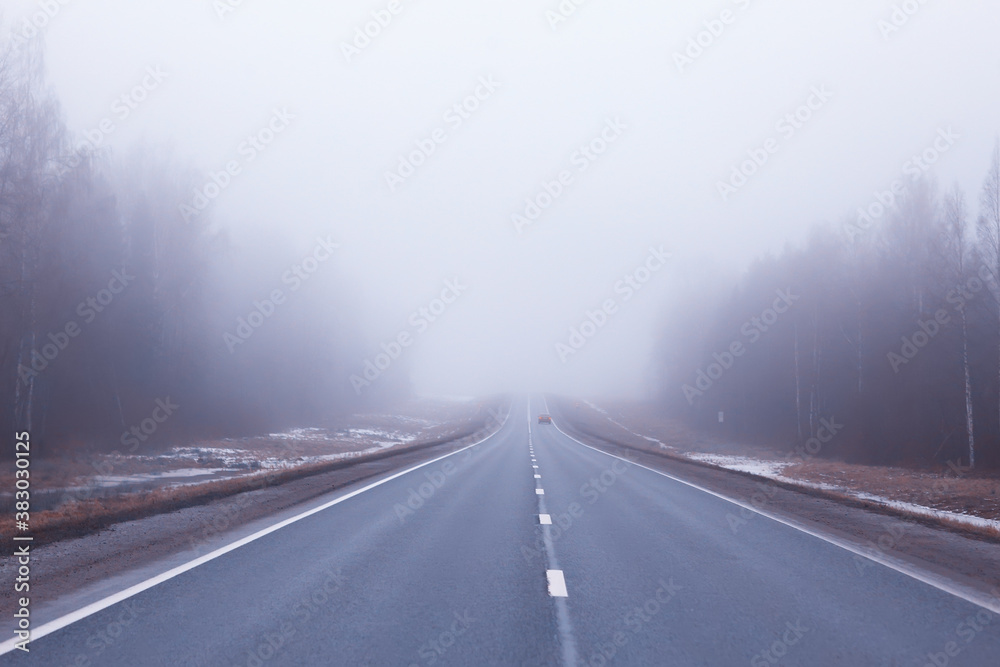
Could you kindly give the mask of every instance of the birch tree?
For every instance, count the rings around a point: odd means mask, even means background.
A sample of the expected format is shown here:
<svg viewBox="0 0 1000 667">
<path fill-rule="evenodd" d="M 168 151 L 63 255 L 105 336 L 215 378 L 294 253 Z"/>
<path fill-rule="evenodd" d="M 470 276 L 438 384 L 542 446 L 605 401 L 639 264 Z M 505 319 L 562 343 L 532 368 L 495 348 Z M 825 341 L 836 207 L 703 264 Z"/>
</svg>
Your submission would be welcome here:
<svg viewBox="0 0 1000 667">
<path fill-rule="evenodd" d="M 970 249 L 968 235 L 967 212 L 964 195 L 957 186 L 944 198 L 944 247 L 946 263 L 953 284 L 963 284 L 968 280 L 967 261 Z M 964 423 L 970 468 L 975 466 L 975 431 L 972 390 L 969 357 L 968 317 L 968 304 L 962 302 L 958 307 L 961 326 L 961 351 L 960 355 L 964 385 L 965 418 Z"/>
<path fill-rule="evenodd" d="M 998 424 L 1000 424 L 1000 137 L 994 145 L 991 163 L 981 192 L 981 208 L 978 224 L 979 250 L 992 277 L 991 284 L 991 292 L 997 305 L 997 322 L 998 356 L 996 372 L 998 391 L 998 402 L 997 406 Z"/>
</svg>

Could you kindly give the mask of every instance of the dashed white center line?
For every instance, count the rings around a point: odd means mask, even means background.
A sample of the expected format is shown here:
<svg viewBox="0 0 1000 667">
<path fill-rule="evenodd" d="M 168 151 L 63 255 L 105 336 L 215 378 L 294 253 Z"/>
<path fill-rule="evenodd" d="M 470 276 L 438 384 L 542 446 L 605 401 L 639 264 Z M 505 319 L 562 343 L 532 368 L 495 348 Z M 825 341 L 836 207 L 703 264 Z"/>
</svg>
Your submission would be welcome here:
<svg viewBox="0 0 1000 667">
<path fill-rule="evenodd" d="M 568 597 L 568 593 L 565 582 L 564 576 L 562 570 L 551 570 L 547 570 L 548 588 L 550 596 L 555 597 Z"/>
<path fill-rule="evenodd" d="M 568 592 L 564 576 L 557 559 L 553 542 L 552 529 L 552 519 L 546 507 L 544 488 L 536 487 L 539 523 L 545 548 L 547 564 L 546 573 L 549 594 L 553 599 L 556 613 L 560 639 L 562 659 L 561 664 L 565 666 L 574 666 L 580 663 L 577 652 L 572 623 L 569 616 L 568 603 Z M 535 479 L 540 479 L 531 437 L 530 404 L 529 399 L 529 421 L 528 426 L 530 455 Z"/>
</svg>

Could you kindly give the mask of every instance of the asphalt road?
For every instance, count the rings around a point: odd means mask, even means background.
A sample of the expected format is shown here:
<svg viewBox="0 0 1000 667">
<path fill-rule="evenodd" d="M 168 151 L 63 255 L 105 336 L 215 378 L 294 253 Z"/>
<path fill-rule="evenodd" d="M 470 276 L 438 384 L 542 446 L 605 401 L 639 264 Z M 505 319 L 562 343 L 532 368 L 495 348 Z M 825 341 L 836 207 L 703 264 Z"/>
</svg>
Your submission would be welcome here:
<svg viewBox="0 0 1000 667">
<path fill-rule="evenodd" d="M 364 490 L 371 481 L 330 496 L 353 495 L 85 616 L 31 642 L 29 654 L 15 650 L 0 656 L 0 664 L 77 665 L 562 665 L 996 665 L 1000 664 L 1000 616 L 889 567 L 865 561 L 833 544 L 761 515 L 734 527 L 737 508 L 726 500 L 587 447 L 534 418 L 545 409 L 540 398 L 516 402 L 504 427 L 488 440 Z"/>
</svg>

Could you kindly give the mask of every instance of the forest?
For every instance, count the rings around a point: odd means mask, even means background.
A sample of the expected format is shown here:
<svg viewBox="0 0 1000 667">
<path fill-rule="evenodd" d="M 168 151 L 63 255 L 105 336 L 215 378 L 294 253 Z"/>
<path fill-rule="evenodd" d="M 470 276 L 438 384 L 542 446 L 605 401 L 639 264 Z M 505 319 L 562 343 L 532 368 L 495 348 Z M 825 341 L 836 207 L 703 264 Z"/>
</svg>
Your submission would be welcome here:
<svg viewBox="0 0 1000 667">
<path fill-rule="evenodd" d="M 707 275 L 693 280 L 670 310 L 675 316 L 663 331 L 657 381 L 660 404 L 693 423 L 730 436 L 785 444 L 790 452 L 809 442 L 808 453 L 879 465 L 1000 467 L 1000 146 L 995 145 L 981 191 L 969 196 L 956 186 L 942 188 L 921 168 L 909 168 L 891 187 L 875 189 L 869 203 L 837 223 L 814 225 L 804 243 L 756 261 L 735 286 L 717 286 Z"/>
<path fill-rule="evenodd" d="M 228 232 L 237 221 L 218 219 L 211 210 L 185 216 L 185 206 L 206 184 L 205 176 L 173 159 L 168 148 L 147 145 L 123 155 L 68 132 L 58 100 L 47 84 L 41 46 L 0 42 L 0 432 L 30 431 L 37 455 L 65 454 L 81 450 L 137 450 L 136 442 L 150 447 L 180 436 L 243 434 L 316 420 L 350 409 L 357 400 L 346 379 L 364 351 L 354 326 L 353 303 L 336 266 L 336 227 L 327 236 L 297 245 L 277 232 L 236 243 Z M 365 398 L 397 390 L 388 380 Z M 155 435 L 138 424 L 153 424 Z"/>
</svg>

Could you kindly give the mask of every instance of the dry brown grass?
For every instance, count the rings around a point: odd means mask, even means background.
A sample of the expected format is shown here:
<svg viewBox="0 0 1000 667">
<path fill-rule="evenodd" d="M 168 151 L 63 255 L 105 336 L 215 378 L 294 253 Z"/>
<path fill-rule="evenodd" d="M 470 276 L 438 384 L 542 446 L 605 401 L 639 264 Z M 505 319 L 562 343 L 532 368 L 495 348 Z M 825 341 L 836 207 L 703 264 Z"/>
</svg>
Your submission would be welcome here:
<svg viewBox="0 0 1000 667">
<path fill-rule="evenodd" d="M 306 464 L 268 472 L 181 486 L 170 486 L 148 491 L 129 493 L 118 496 L 72 501 L 52 510 L 30 513 L 31 534 L 36 545 L 96 532 L 110 525 L 211 502 L 218 499 L 372 461 L 388 458 L 451 442 L 457 442 L 483 433 L 483 424 L 469 422 L 447 436 L 370 454 L 333 461 Z M 15 533 L 13 513 L 5 513 L 0 519 L 0 533 L 11 535 Z"/>
<path fill-rule="evenodd" d="M 718 442 L 708 435 L 697 433 L 673 420 L 666 420 L 655 415 L 647 419 L 636 410 L 625 416 L 617 410 L 612 418 L 637 432 L 655 437 L 676 449 L 664 449 L 612 423 L 607 416 L 584 405 L 578 408 L 558 403 L 564 429 L 568 422 L 578 434 L 603 441 L 617 447 L 646 453 L 700 467 L 724 470 L 728 473 L 761 480 L 778 487 L 890 515 L 902 517 L 927 525 L 939 527 L 995 542 L 1000 542 L 1000 531 L 994 527 L 977 525 L 946 516 L 930 515 L 856 497 L 850 492 L 862 492 L 901 502 L 989 519 L 1000 519 L 1000 477 L 996 472 L 956 473 L 946 468 L 934 471 L 859 465 L 814 458 L 787 468 L 783 473 L 790 481 L 774 480 L 744 472 L 726 469 L 712 463 L 688 458 L 686 452 L 715 453 L 782 460 L 782 454 L 776 449 L 762 451 L 758 446 L 730 441 Z M 821 489 L 795 482 L 821 483 L 841 487 L 837 489 Z"/>
</svg>

